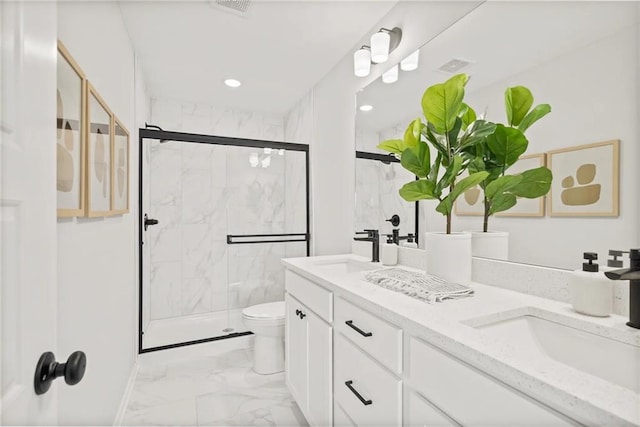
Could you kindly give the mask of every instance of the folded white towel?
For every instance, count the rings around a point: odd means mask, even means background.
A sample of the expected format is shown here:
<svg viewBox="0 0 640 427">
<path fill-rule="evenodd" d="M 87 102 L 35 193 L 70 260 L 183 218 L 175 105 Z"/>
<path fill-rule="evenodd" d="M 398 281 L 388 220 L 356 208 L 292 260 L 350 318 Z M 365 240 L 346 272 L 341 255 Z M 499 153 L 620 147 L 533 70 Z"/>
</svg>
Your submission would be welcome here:
<svg viewBox="0 0 640 427">
<path fill-rule="evenodd" d="M 429 303 L 440 302 L 446 299 L 453 299 L 471 296 L 475 293 L 470 287 L 447 281 L 439 277 L 423 273 L 412 272 L 401 268 L 387 268 L 366 273 L 365 278 L 369 282 L 387 289 L 403 293 L 411 297 L 425 301 Z"/>
</svg>

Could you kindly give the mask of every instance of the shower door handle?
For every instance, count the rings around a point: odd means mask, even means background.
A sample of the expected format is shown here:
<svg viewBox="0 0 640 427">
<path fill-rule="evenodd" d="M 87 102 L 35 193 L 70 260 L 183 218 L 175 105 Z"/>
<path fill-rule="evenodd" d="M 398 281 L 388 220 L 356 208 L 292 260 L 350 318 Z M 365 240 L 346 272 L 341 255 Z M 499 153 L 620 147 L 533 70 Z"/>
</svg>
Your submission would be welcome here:
<svg viewBox="0 0 640 427">
<path fill-rule="evenodd" d="M 145 212 L 144 219 L 144 229 L 146 232 L 148 227 L 153 225 L 157 225 L 159 222 L 157 219 L 149 218 L 147 214 Z"/>
</svg>

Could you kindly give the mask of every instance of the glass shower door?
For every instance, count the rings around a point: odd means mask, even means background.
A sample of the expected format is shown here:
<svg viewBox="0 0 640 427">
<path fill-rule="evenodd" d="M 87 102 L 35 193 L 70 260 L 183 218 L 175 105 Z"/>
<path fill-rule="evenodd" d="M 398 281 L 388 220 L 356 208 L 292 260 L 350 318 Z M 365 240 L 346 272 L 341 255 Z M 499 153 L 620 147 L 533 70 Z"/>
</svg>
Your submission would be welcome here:
<svg viewBox="0 0 640 427">
<path fill-rule="evenodd" d="M 141 218 L 141 326 L 141 352 L 236 336 L 247 333 L 241 318 L 242 308 L 256 304 L 284 299 L 284 271 L 280 260 L 285 257 L 307 255 L 307 154 L 306 150 L 273 149 L 270 145 L 282 146 L 287 144 L 265 142 L 266 147 L 256 146 L 259 141 L 171 133 L 171 141 L 160 137 L 141 140 L 141 214 L 147 214 L 147 227 L 144 231 L 145 218 Z M 189 141 L 214 138 L 215 143 Z"/>
</svg>

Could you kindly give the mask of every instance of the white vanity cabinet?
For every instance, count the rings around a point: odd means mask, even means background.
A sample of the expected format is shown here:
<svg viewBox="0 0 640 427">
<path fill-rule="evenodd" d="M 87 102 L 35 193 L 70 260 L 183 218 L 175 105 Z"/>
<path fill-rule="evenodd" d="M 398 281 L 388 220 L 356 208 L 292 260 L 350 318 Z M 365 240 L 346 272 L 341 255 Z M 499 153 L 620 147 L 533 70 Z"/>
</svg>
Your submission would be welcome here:
<svg viewBox="0 0 640 427">
<path fill-rule="evenodd" d="M 330 318 L 332 310 L 331 293 L 324 289 L 291 272 L 286 272 L 287 293 L 285 297 L 286 309 L 285 334 L 285 368 L 287 385 L 302 412 L 312 426 L 327 426 L 333 423 L 332 376 L 333 371 L 332 364 L 332 326 L 308 306 L 313 306 L 324 315 Z M 308 305 L 301 302 L 307 301 Z"/>
<path fill-rule="evenodd" d="M 447 353 L 419 339 L 411 337 L 408 342 L 408 370 L 406 374 L 408 385 L 422 395 L 423 403 L 427 403 L 444 415 L 443 421 L 452 419 L 463 425 L 495 425 L 564 426 L 575 425 L 559 414 L 477 370 Z M 425 411 L 425 424 L 435 414 L 423 407 Z M 417 419 L 414 411 L 412 425 L 424 425 L 422 420 Z"/>
<path fill-rule="evenodd" d="M 370 306 L 364 307 L 353 299 L 334 294 L 329 290 L 287 269 L 286 274 L 286 380 L 291 393 L 311 425 L 316 426 L 477 426 L 481 425 L 558 426 L 577 425 L 573 421 L 451 355 L 422 338 L 419 330 L 404 330 L 387 317 Z"/>
</svg>

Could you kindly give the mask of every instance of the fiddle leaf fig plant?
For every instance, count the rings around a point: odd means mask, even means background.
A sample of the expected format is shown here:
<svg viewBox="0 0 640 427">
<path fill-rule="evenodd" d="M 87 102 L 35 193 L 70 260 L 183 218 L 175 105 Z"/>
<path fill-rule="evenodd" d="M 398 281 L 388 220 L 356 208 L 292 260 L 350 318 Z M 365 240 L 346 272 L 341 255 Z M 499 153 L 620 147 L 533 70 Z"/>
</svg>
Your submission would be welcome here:
<svg viewBox="0 0 640 427">
<path fill-rule="evenodd" d="M 488 173 L 487 177 L 479 184 L 484 191 L 484 216 L 483 231 L 488 232 L 488 220 L 490 216 L 498 212 L 505 211 L 515 206 L 519 197 L 528 198 L 536 198 L 546 195 L 550 189 L 552 178 L 551 171 L 545 167 L 534 168 L 515 175 L 507 175 L 507 170 L 526 152 L 529 143 L 524 133 L 528 128 L 551 111 L 551 107 L 547 104 L 541 104 L 531 109 L 534 99 L 530 90 L 523 86 L 517 86 L 506 89 L 505 94 L 505 106 L 508 125 L 496 124 L 493 132 L 477 143 L 468 146 L 465 150 L 465 155 L 469 160 L 469 172 L 478 172 L 483 171 Z"/>
<path fill-rule="evenodd" d="M 451 220 L 454 201 L 467 190 L 483 182 L 489 175 L 488 171 L 480 170 L 474 171 L 465 178 L 458 180 L 459 176 L 467 169 L 474 158 L 464 155 L 466 149 L 482 142 L 495 131 L 495 124 L 477 119 L 475 112 L 463 102 L 468 75 L 459 73 L 446 81 L 429 87 L 424 93 L 421 102 L 425 122 L 420 118 L 413 120 L 407 128 L 402 139 L 393 139 L 384 141 L 377 146 L 381 149 L 396 154 L 400 159 L 402 166 L 415 175 L 418 179 L 405 184 L 398 193 L 405 201 L 432 200 L 439 200 L 436 211 L 447 217 L 446 233 L 451 234 Z"/>
</svg>

